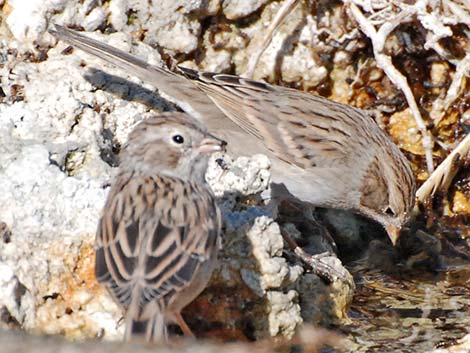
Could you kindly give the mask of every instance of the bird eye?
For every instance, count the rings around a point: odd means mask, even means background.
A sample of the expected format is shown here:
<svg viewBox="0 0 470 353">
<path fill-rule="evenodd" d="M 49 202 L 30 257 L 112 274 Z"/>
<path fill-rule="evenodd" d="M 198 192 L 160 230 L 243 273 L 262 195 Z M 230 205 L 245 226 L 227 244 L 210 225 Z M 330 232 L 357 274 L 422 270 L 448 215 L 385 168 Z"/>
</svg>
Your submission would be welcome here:
<svg viewBox="0 0 470 353">
<path fill-rule="evenodd" d="M 385 214 L 389 216 L 395 216 L 395 214 L 391 208 L 389 207 L 385 210 Z"/>
<path fill-rule="evenodd" d="M 178 144 L 183 144 L 184 142 L 184 137 L 178 134 L 176 136 L 175 134 L 172 138 L 173 141 Z"/>
</svg>

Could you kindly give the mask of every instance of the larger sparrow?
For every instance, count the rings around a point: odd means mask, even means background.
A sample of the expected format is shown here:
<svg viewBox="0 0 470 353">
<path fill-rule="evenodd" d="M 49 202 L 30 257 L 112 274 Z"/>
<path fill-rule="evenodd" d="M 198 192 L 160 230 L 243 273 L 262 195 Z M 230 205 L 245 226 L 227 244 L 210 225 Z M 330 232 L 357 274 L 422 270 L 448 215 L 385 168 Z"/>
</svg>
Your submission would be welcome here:
<svg viewBox="0 0 470 353">
<path fill-rule="evenodd" d="M 200 72 L 181 67 L 177 73 L 151 65 L 133 56 L 105 44 L 81 35 L 74 31 L 56 25 L 52 33 L 58 37 L 83 50 L 117 66 L 153 85 L 175 100 L 183 110 L 202 120 L 208 128 L 227 140 L 231 152 L 237 155 L 249 153 L 264 153 L 272 160 L 272 189 L 276 197 L 276 191 L 285 189 L 296 198 L 316 206 L 351 210 L 371 218 L 384 226 L 392 242 L 396 243 L 401 228 L 409 220 L 414 201 L 415 183 L 409 163 L 399 149 L 379 127 L 369 115 L 361 110 L 304 92 L 230 75 Z"/>
<path fill-rule="evenodd" d="M 117 177 L 110 191 L 98 228 L 96 240 L 96 276 L 98 281 L 103 284 L 125 312 L 125 340 L 136 334 L 144 335 L 147 341 L 158 342 L 166 339 L 166 324 L 171 321 L 178 323 L 185 333 L 192 334 L 180 314 L 181 309 L 191 302 L 205 288 L 216 262 L 221 223 L 221 216 L 213 195 L 205 181 L 205 175 L 209 155 L 224 148 L 225 142 L 209 134 L 201 124 L 183 113 L 172 113 L 160 115 L 142 122 L 131 132 L 121 160 Z"/>
</svg>

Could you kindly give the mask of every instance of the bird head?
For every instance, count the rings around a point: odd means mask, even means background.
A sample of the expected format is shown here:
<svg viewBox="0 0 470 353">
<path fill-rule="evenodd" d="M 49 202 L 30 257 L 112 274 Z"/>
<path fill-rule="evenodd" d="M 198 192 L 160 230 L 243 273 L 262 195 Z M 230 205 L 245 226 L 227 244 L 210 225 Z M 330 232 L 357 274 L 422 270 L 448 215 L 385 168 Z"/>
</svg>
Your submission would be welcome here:
<svg viewBox="0 0 470 353">
<path fill-rule="evenodd" d="M 130 134 L 122 157 L 121 169 L 128 168 L 133 171 L 149 175 L 162 174 L 171 175 L 183 179 L 203 181 L 210 154 L 225 149 L 226 142 L 210 134 L 202 124 L 184 113 L 171 112 L 153 117 L 139 123 Z"/>
<path fill-rule="evenodd" d="M 410 220 L 415 198 L 415 182 L 411 168 L 407 160 L 393 143 L 391 148 L 396 148 L 397 153 L 391 155 L 395 156 L 393 163 L 390 160 L 377 158 L 370 165 L 364 176 L 363 185 L 359 202 L 359 212 L 381 224 L 385 229 L 393 245 L 397 243 L 402 227 Z"/>
</svg>

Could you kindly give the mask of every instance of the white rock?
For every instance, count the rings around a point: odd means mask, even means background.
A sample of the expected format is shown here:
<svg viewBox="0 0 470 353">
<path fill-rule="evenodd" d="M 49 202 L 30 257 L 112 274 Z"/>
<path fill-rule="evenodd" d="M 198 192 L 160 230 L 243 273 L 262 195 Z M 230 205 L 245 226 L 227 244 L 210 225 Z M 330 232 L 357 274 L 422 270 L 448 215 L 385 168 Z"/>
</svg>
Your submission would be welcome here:
<svg viewBox="0 0 470 353">
<path fill-rule="evenodd" d="M 233 20 L 239 18 L 244 17 L 258 10 L 262 6 L 268 2 L 268 0 L 253 0 L 249 1 L 241 0 L 224 0 L 222 7 L 225 15 L 228 19 Z"/>
<path fill-rule="evenodd" d="M 240 157 L 232 162 L 229 156 L 216 155 L 210 162 L 208 171 L 206 178 L 214 192 L 216 196 L 221 196 L 225 193 L 239 193 L 243 195 L 250 195 L 262 192 L 268 188 L 270 181 L 270 174 L 269 170 L 271 165 L 268 158 L 263 155 L 255 155 L 249 158 L 245 157 Z M 217 159 L 221 159 L 225 167 L 224 169 L 217 165 Z"/>
<path fill-rule="evenodd" d="M 86 16 L 85 20 L 82 25 L 83 25 L 84 29 L 88 31 L 93 31 L 95 30 L 103 24 L 106 19 L 106 14 L 103 8 L 99 7 L 94 9 Z"/>
<path fill-rule="evenodd" d="M 111 0 L 109 3 L 109 8 L 110 14 L 109 21 L 117 31 L 122 31 L 125 27 L 128 21 L 128 16 L 127 14 L 129 2 L 126 0 Z"/>
<path fill-rule="evenodd" d="M 294 334 L 296 329 L 303 321 L 300 314 L 300 306 L 295 302 L 297 298 L 297 291 L 291 290 L 286 293 L 275 291 L 271 291 L 266 294 L 269 302 L 269 331 L 271 336 L 275 336 L 281 334 L 290 339 Z"/>
</svg>

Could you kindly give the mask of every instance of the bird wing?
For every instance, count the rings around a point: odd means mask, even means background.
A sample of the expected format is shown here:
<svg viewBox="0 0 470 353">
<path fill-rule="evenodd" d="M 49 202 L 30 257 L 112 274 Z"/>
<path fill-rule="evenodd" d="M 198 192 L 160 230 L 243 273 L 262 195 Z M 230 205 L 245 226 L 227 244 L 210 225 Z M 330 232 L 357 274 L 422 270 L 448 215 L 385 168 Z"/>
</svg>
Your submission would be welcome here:
<svg viewBox="0 0 470 353">
<path fill-rule="evenodd" d="M 216 250 L 221 223 L 220 214 L 212 196 L 204 186 L 184 182 L 178 179 L 161 176 L 155 177 L 141 177 L 133 175 L 121 175 L 110 192 L 104 213 L 99 224 L 96 241 L 96 276 L 99 282 L 104 283 L 113 295 L 125 308 L 137 300 L 141 309 L 150 302 L 161 299 L 168 301 L 175 294 L 188 286 L 199 268 Z"/>
<path fill-rule="evenodd" d="M 350 143 L 356 136 L 364 136 L 364 142 L 367 141 L 367 136 L 374 136 L 369 130 L 379 129 L 368 114 L 356 108 L 329 100 L 325 98 L 289 88 L 278 86 L 274 86 L 261 82 L 230 75 L 207 73 L 199 73 L 193 70 L 182 68 L 180 69 L 192 80 L 198 84 L 201 88 L 226 115 L 246 132 L 263 141 L 267 148 L 279 158 L 288 163 L 296 165 L 304 169 L 315 167 L 326 168 L 339 164 L 347 164 L 352 155 L 363 153 L 367 146 L 361 141 Z"/>
<path fill-rule="evenodd" d="M 364 144 L 368 137 L 383 136 L 382 130 L 373 132 L 369 130 L 380 130 L 366 113 L 355 108 L 304 92 L 280 86 L 274 86 L 261 82 L 230 75 L 200 72 L 180 67 L 181 76 L 166 69 L 151 65 L 134 56 L 61 26 L 55 25 L 55 29 L 51 31 L 56 36 L 83 50 L 125 70 L 139 77 L 145 82 L 153 84 L 174 100 L 183 110 L 205 122 L 210 130 L 228 131 L 243 139 L 243 131 L 252 137 L 249 146 L 262 145 L 267 154 L 272 153 L 281 160 L 305 170 L 314 167 L 333 168 L 338 164 L 349 165 L 355 161 L 354 154 L 363 154 L 375 151 Z M 361 142 L 351 143 L 354 136 L 364 136 Z M 361 134 L 357 135 L 354 129 L 361 129 Z M 347 120 L 356 120 L 356 123 L 346 123 Z M 362 158 L 366 163 L 368 158 Z M 230 119 L 225 119 L 224 114 Z"/>
</svg>

